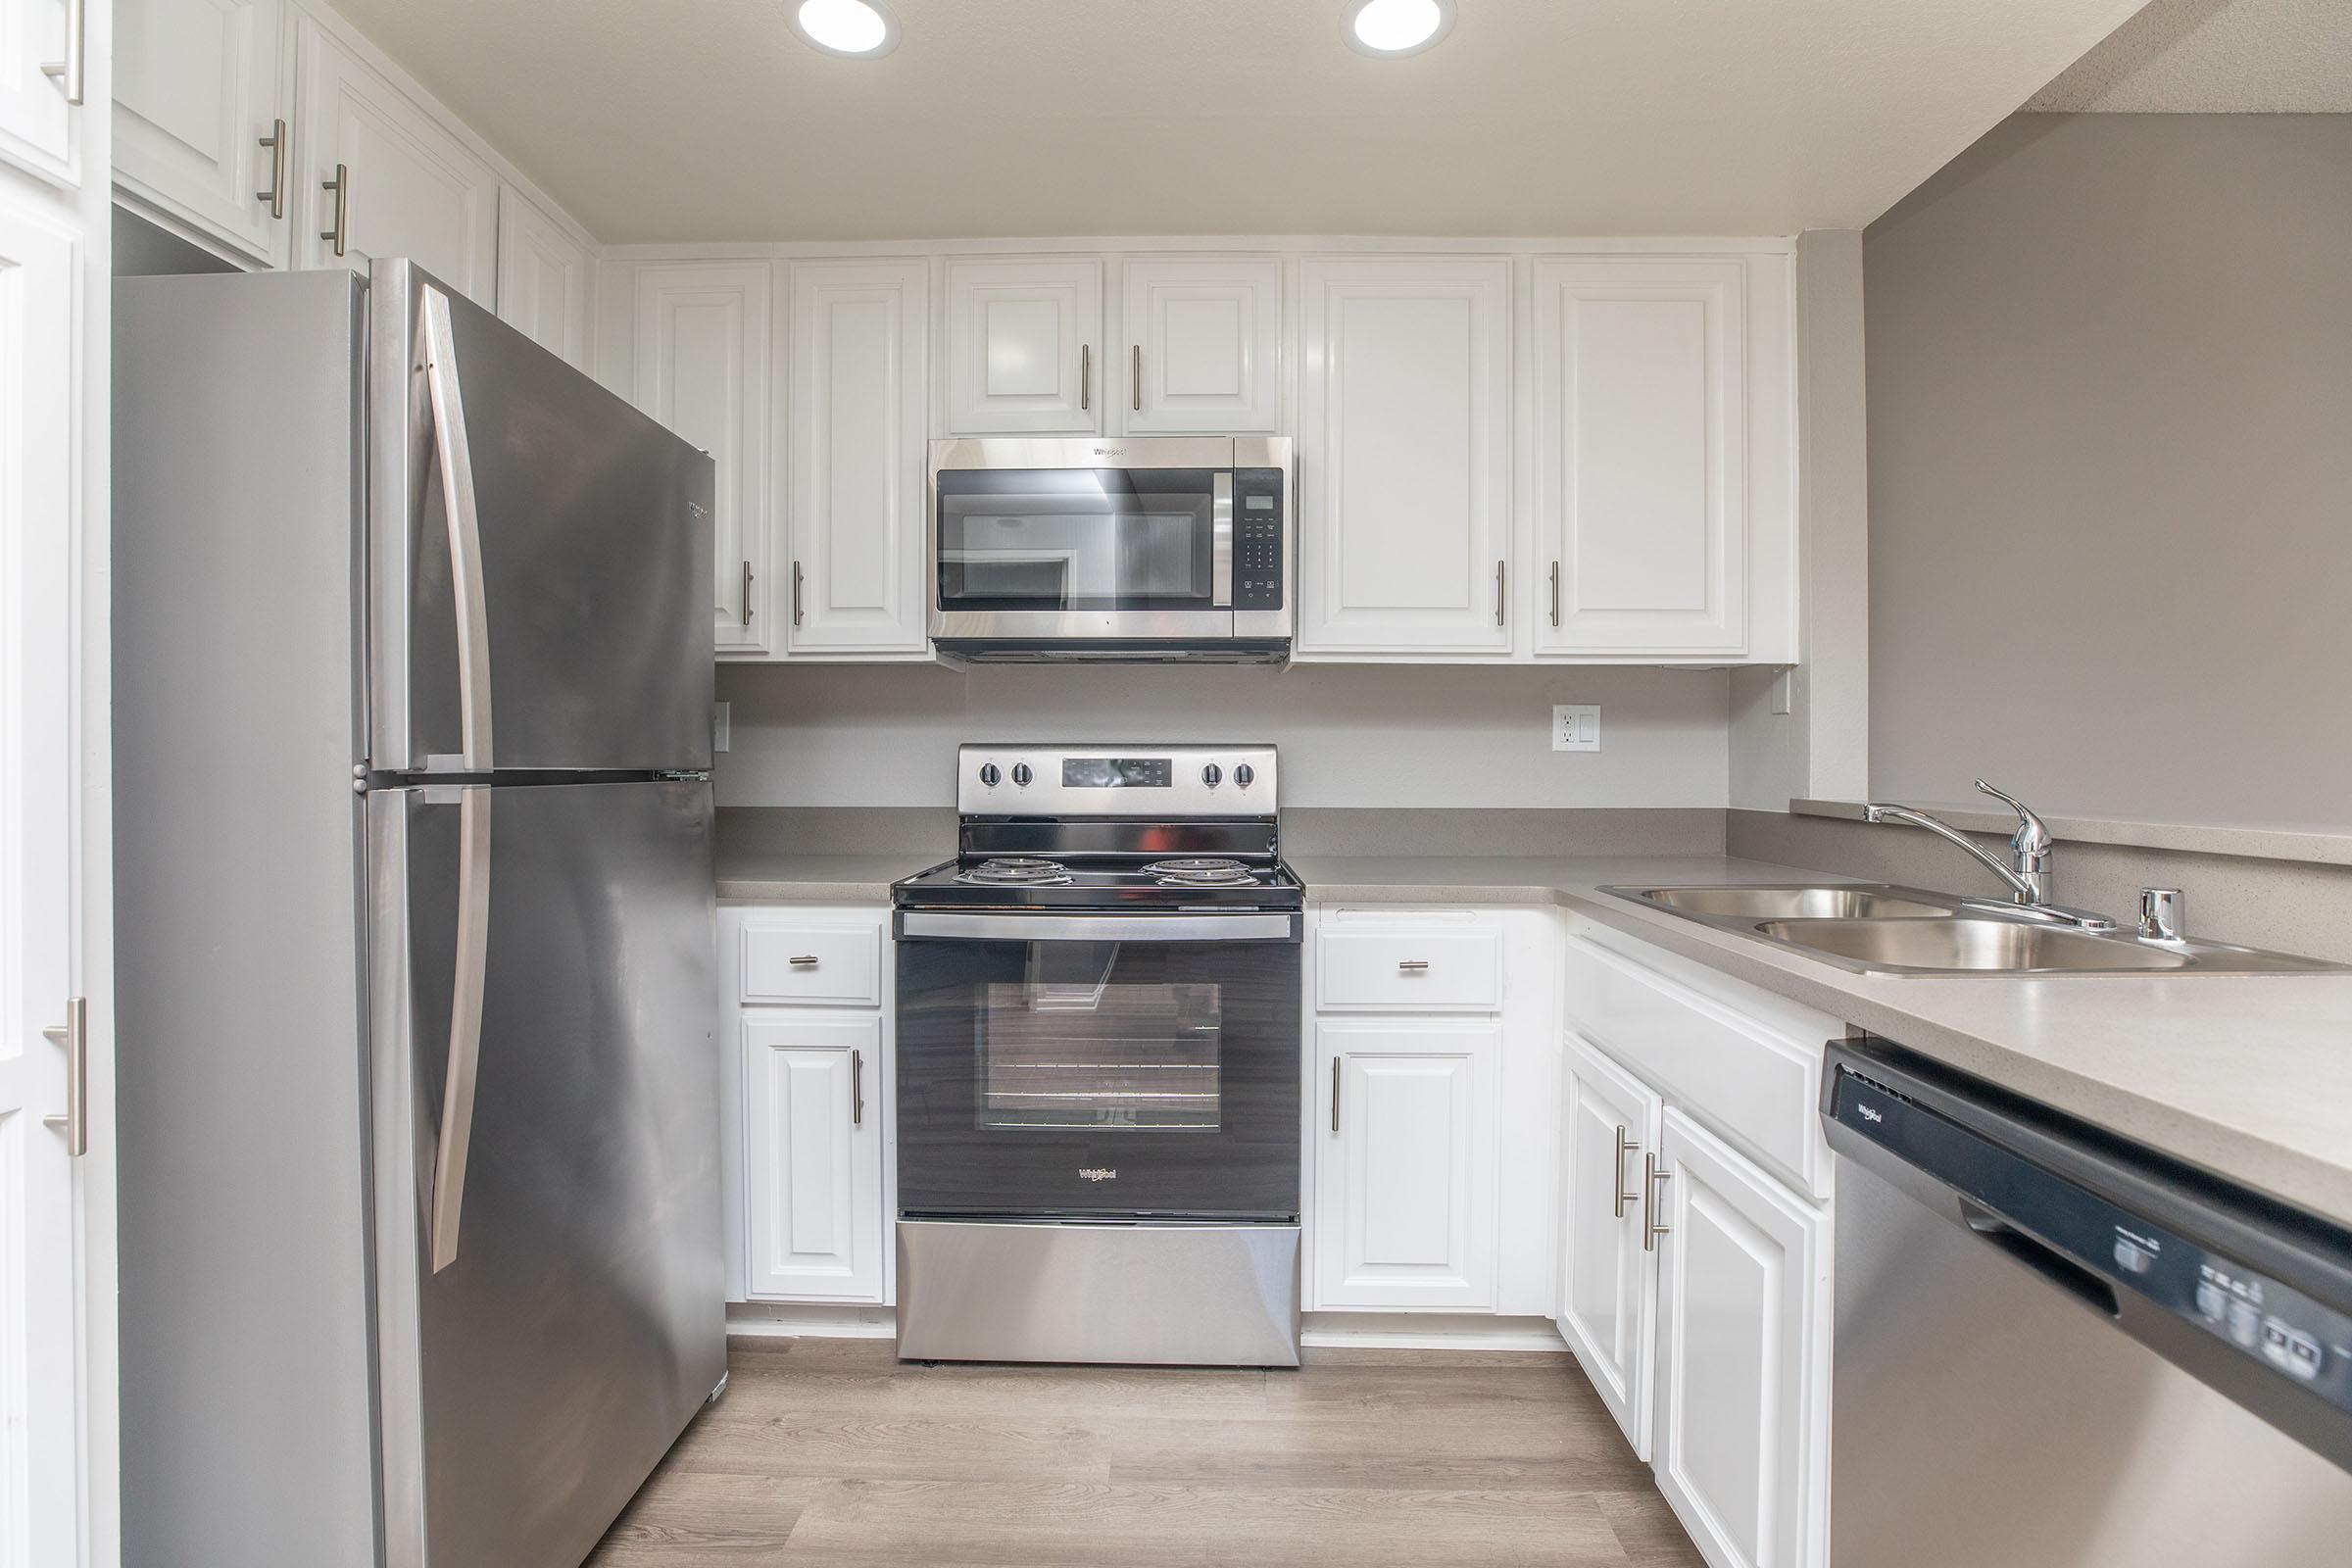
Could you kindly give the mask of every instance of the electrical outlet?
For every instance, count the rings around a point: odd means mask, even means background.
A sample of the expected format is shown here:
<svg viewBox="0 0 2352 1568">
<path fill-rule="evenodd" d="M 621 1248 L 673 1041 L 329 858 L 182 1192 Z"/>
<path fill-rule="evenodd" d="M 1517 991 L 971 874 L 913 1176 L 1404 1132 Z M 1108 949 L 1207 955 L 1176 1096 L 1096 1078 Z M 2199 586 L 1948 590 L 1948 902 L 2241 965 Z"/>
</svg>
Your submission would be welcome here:
<svg viewBox="0 0 2352 1568">
<path fill-rule="evenodd" d="M 716 702 L 712 704 L 711 722 L 711 744 L 714 752 L 725 752 L 729 750 L 731 734 L 731 705 L 727 702 Z"/>
<path fill-rule="evenodd" d="M 1770 715 L 1788 715 L 1791 711 L 1792 688 L 1792 670 L 1784 667 L 1776 676 L 1772 685 L 1769 711 Z"/>
<path fill-rule="evenodd" d="M 1596 705 L 1556 705 L 1552 710 L 1552 749 L 1556 751 L 1580 751 L 1596 752 L 1600 750 L 1600 707 Z"/>
</svg>

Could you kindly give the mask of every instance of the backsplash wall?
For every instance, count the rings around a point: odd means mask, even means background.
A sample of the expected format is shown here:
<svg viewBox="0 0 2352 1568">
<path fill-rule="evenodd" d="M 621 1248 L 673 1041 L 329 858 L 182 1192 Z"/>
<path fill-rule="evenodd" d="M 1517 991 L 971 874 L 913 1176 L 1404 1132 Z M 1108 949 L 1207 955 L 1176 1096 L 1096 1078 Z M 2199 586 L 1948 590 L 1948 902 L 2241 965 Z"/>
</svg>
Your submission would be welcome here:
<svg viewBox="0 0 2352 1568">
<path fill-rule="evenodd" d="M 1346 665 L 1189 666 L 719 665 L 716 698 L 731 705 L 731 747 L 716 758 L 715 798 L 725 807 L 952 807 L 954 749 L 963 741 L 1269 741 L 1281 747 L 1285 806 L 1424 808 L 1723 808 L 1728 804 L 1727 675 L 1723 670 L 1590 667 Z M 1560 754 L 1548 746 L 1552 704 L 1601 704 L 1602 750 Z"/>
</svg>

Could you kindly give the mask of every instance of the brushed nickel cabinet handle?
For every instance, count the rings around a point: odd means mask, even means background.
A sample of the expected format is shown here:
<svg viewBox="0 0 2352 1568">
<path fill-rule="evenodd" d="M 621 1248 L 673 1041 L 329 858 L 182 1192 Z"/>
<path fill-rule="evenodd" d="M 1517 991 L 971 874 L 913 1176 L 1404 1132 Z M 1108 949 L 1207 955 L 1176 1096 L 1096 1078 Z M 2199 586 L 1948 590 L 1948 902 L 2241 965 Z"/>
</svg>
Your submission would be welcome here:
<svg viewBox="0 0 2352 1568">
<path fill-rule="evenodd" d="M 1091 410 L 1092 353 L 1091 345 L 1082 345 L 1081 373 L 1081 410 L 1086 411 Z"/>
<path fill-rule="evenodd" d="M 256 193 L 256 199 L 268 202 L 272 220 L 283 219 L 286 188 L 286 165 L 288 142 L 286 122 L 282 118 L 274 120 L 272 133 L 259 139 L 259 145 L 271 150 L 271 172 L 270 189 Z"/>
<path fill-rule="evenodd" d="M 1142 363 L 1142 353 L 1141 344 L 1132 347 L 1131 387 L 1131 407 L 1134 412 L 1141 412 Z"/>
<path fill-rule="evenodd" d="M 1495 568 L 1495 621 L 1498 626 L 1505 625 L 1505 605 L 1506 564 L 1498 559 Z"/>
<path fill-rule="evenodd" d="M 751 562 L 742 562 L 740 592 L 740 623 L 747 628 L 752 624 L 755 613 L 752 601 L 755 574 Z"/>
<path fill-rule="evenodd" d="M 71 1158 L 86 1154 L 88 1147 L 88 1102 L 87 1079 L 88 1037 L 86 998 L 74 997 L 68 1001 L 67 1022 L 61 1026 L 44 1027 L 41 1032 L 50 1041 L 61 1046 L 66 1053 L 67 1080 L 67 1107 L 64 1113 L 44 1115 L 44 1124 L 64 1130 L 67 1153 Z"/>
<path fill-rule="evenodd" d="M 792 563 L 791 575 L 791 598 L 790 620 L 792 626 L 797 627 L 803 623 L 803 589 L 804 575 L 802 564 L 797 560 Z"/>
<path fill-rule="evenodd" d="M 1421 959 L 1405 959 L 1398 961 L 1397 967 L 1401 971 L 1407 971 L 1414 972 L 1427 970 L 1430 966 L 1429 960 Z"/>
<path fill-rule="evenodd" d="M 1671 1169 L 1657 1166 L 1654 1154 L 1643 1154 L 1644 1176 L 1643 1244 L 1644 1251 L 1654 1251 L 1658 1237 L 1670 1234 L 1672 1227 L 1657 1222 L 1654 1216 L 1659 1202 L 1659 1189 L 1672 1177 Z"/>
<path fill-rule="evenodd" d="M 1330 1123 L 1331 1131 L 1335 1134 L 1340 1133 L 1340 1104 L 1342 1074 L 1342 1058 L 1335 1054 L 1331 1067 L 1331 1110 Z"/>
<path fill-rule="evenodd" d="M 333 217 L 331 226 L 319 234 L 319 238 L 331 242 L 333 256 L 340 258 L 346 255 L 348 232 L 348 199 L 350 182 L 348 166 L 338 163 L 335 167 L 335 178 L 321 183 L 321 188 L 334 193 Z"/>
<path fill-rule="evenodd" d="M 862 1053 L 853 1048 L 851 1054 L 851 1063 L 853 1071 L 853 1126 L 861 1126 L 863 1105 L 862 1089 Z"/>
<path fill-rule="evenodd" d="M 44 74 L 61 82 L 66 104 L 71 107 L 82 107 L 85 97 L 86 74 L 86 0 L 69 0 L 65 56 L 61 62 L 44 63 L 40 69 Z"/>
<path fill-rule="evenodd" d="M 1549 576 L 1549 591 L 1550 597 L 1549 617 L 1551 626 L 1556 629 L 1561 625 L 1561 564 L 1557 560 L 1550 564 Z"/>
<path fill-rule="evenodd" d="M 1615 1150 L 1612 1186 L 1614 1217 L 1622 1221 L 1630 1204 L 1640 1200 L 1640 1194 L 1626 1192 L 1623 1187 L 1626 1154 L 1639 1151 L 1639 1145 L 1628 1138 L 1628 1128 L 1623 1124 L 1618 1124 L 1615 1131 Z"/>
<path fill-rule="evenodd" d="M 818 958 L 814 956 L 795 956 L 788 958 L 788 965 L 795 967 L 809 967 L 817 964 Z"/>
</svg>

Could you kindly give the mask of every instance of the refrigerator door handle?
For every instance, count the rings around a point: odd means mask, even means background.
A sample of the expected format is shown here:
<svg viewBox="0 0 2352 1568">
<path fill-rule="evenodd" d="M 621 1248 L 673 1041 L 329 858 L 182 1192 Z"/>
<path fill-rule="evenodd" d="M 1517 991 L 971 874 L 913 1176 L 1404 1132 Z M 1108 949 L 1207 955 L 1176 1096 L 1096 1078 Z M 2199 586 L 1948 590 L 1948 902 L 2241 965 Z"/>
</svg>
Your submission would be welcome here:
<svg viewBox="0 0 2352 1568">
<path fill-rule="evenodd" d="M 481 538 L 449 300 L 439 289 L 421 287 L 421 329 L 424 341 L 422 357 L 437 459 L 442 474 L 458 635 L 461 763 L 467 772 L 493 770 L 491 680 Z"/>
<path fill-rule="evenodd" d="M 430 1267 L 436 1275 L 456 1260 L 476 1088 L 485 987 L 490 896 L 492 790 L 486 786 L 472 786 L 461 791 L 459 904 L 449 1040 L 435 1164 L 430 1222 Z"/>
</svg>

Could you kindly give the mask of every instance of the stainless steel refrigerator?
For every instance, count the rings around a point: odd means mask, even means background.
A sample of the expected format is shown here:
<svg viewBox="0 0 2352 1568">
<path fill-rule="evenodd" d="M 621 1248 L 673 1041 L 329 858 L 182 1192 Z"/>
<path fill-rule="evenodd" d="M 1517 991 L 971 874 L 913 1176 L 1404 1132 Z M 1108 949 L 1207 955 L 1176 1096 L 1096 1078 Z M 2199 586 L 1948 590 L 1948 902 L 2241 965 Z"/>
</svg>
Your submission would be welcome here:
<svg viewBox="0 0 2352 1568">
<path fill-rule="evenodd" d="M 709 718 L 712 682 L 711 460 L 444 284 L 398 260 L 347 271 L 119 279 L 114 297 L 114 644 L 124 1543 L 127 1563 L 347 1568 L 572 1568 L 724 1378 Z"/>
</svg>

